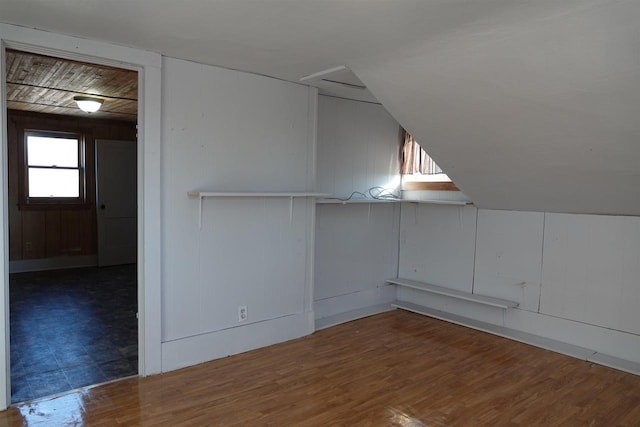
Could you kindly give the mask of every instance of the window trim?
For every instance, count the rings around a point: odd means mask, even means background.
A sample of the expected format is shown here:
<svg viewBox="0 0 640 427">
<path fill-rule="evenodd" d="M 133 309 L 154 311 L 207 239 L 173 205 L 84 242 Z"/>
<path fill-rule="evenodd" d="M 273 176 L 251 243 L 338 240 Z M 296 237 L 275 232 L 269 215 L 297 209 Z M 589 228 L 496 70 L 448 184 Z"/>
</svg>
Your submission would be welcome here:
<svg viewBox="0 0 640 427">
<path fill-rule="evenodd" d="M 402 190 L 411 191 L 460 191 L 458 187 L 454 183 L 450 181 L 403 181 L 402 186 Z"/>
<path fill-rule="evenodd" d="M 21 141 L 19 164 L 20 171 L 19 175 L 20 181 L 19 185 L 20 193 L 19 206 L 20 210 L 39 209 L 85 209 L 90 207 L 90 202 L 87 197 L 86 154 L 86 145 L 87 137 L 85 133 L 71 130 L 67 131 L 44 129 L 21 129 L 18 141 Z M 29 197 L 29 169 L 27 151 L 27 138 L 30 136 L 53 137 L 51 138 L 62 137 L 72 138 L 78 140 L 78 168 L 59 168 L 66 169 L 78 170 L 79 174 L 78 182 L 79 188 L 79 197 Z"/>
</svg>

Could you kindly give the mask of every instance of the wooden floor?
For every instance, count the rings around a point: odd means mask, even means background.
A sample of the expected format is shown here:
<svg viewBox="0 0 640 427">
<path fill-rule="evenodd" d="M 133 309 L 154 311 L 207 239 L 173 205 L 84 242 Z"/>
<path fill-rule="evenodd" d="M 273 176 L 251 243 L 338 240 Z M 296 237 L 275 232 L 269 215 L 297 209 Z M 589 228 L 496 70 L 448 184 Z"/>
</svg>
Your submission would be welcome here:
<svg viewBox="0 0 640 427">
<path fill-rule="evenodd" d="M 308 337 L 162 375 L 124 380 L 51 399 L 25 404 L 0 413 L 1 426 L 301 426 L 640 426 L 640 377 L 625 373 L 430 318 L 397 310 L 323 330 Z"/>
</svg>

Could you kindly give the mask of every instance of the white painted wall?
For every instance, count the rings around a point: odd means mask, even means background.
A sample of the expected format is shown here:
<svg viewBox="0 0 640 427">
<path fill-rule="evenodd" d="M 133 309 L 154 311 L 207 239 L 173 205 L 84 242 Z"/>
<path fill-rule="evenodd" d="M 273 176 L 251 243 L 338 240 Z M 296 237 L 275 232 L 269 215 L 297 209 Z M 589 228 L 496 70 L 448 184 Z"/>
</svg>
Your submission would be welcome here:
<svg viewBox="0 0 640 427">
<path fill-rule="evenodd" d="M 366 193 L 369 188 L 379 186 L 395 191 L 399 196 L 400 140 L 400 126 L 381 105 L 320 95 L 318 103 L 317 187 L 319 191 L 331 194 L 335 197 L 346 198 L 354 191 Z"/>
<path fill-rule="evenodd" d="M 310 311 L 312 238 L 313 222 L 313 201 L 305 199 L 295 199 L 291 216 L 290 198 L 204 199 L 201 230 L 198 226 L 198 201 L 187 197 L 188 190 L 231 191 L 312 191 L 316 94 L 315 89 L 264 77 L 168 58 L 163 59 L 163 120 L 162 159 L 163 288 L 162 311 L 163 370 L 169 370 L 307 334 L 313 331 L 313 315 Z M 238 324 L 238 308 L 241 304 L 248 307 L 248 322 Z"/>
<path fill-rule="evenodd" d="M 529 212 L 478 210 L 477 240 L 475 256 L 474 291 L 478 294 L 502 298 L 520 303 L 519 308 L 531 311 L 539 311 L 542 256 L 542 249 L 544 214 L 537 212 Z"/>
<path fill-rule="evenodd" d="M 476 227 L 476 208 L 472 206 L 460 206 L 417 204 L 403 204 L 401 217 L 399 277 L 445 286 L 462 291 L 471 292 L 473 285 L 473 265 Z"/>
<path fill-rule="evenodd" d="M 398 251 L 398 230 L 400 206 L 396 204 L 353 204 L 349 205 L 317 204 L 316 209 L 316 236 L 314 293 L 315 315 L 319 319 L 361 308 L 377 305 L 395 300 L 395 290 L 384 282 L 385 278 L 395 277 L 397 273 Z"/>
<path fill-rule="evenodd" d="M 547 214 L 545 219 L 542 288 L 540 312 L 551 315 L 640 335 L 640 217 L 622 217 L 583 215 Z"/>
<path fill-rule="evenodd" d="M 455 207 L 421 205 L 412 216 L 403 209 L 401 230 L 413 239 L 401 239 L 399 276 L 428 282 L 461 290 L 455 278 L 462 271 L 473 271 L 471 278 L 467 272 L 467 287 L 471 279 L 473 293 L 518 301 L 521 307 L 505 311 L 406 289 L 398 289 L 398 299 L 415 303 L 446 312 L 583 347 L 596 352 L 638 363 L 640 359 L 640 281 L 640 217 L 558 214 L 477 209 L 477 226 L 465 227 L 466 222 L 456 223 Z M 428 269 L 415 271 L 413 267 L 421 257 L 429 260 Z M 475 223 L 476 209 L 467 207 L 470 215 L 468 222 Z"/>
<path fill-rule="evenodd" d="M 320 319 L 389 302 L 395 299 L 395 290 L 390 286 L 385 285 L 384 280 L 397 275 L 399 211 L 401 206 L 394 204 L 317 204 L 316 209 L 316 242 L 314 272 L 314 303 L 316 319 Z M 330 193 L 337 197 L 346 198 L 354 191 L 366 192 L 369 188 L 377 186 L 395 188 L 399 183 L 399 124 L 379 105 L 324 96 L 319 96 L 318 115 L 318 157 L 317 170 L 319 190 Z"/>
</svg>

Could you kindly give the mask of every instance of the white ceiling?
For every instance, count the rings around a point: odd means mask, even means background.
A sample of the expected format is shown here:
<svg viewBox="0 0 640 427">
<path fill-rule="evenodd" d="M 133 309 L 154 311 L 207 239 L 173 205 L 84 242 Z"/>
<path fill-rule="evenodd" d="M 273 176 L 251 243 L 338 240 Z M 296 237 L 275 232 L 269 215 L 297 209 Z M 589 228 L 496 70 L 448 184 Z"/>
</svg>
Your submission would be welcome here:
<svg viewBox="0 0 640 427">
<path fill-rule="evenodd" d="M 131 0 L 123 1 L 85 0 L 1 0 L 0 21 L 157 51 L 164 55 L 252 72 L 297 82 L 303 76 L 341 65 L 348 66 L 400 123 L 410 130 L 477 205 L 486 208 L 640 215 L 640 2 L 636 0 L 186 0 Z M 323 89 L 339 95 L 346 88 L 324 83 Z"/>
<path fill-rule="evenodd" d="M 168 56 L 257 73 L 293 81 L 312 73 L 397 49 L 411 42 L 428 39 L 455 26 L 474 20 L 486 10 L 511 3 L 509 1 L 413 0 L 125 0 L 120 1 L 86 0 L 75 2 L 64 0 L 3 0 L 0 4 L 0 16 L 2 21 L 156 51 Z"/>
</svg>

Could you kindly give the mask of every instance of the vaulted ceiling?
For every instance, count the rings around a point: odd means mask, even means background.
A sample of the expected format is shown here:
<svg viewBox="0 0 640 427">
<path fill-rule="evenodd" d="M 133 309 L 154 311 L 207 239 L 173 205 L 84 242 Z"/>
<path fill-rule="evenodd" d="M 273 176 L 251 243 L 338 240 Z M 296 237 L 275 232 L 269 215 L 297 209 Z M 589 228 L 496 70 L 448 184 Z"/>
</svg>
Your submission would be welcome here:
<svg viewBox="0 0 640 427">
<path fill-rule="evenodd" d="M 182 2 L 133 0 L 117 3 L 92 0 L 70 3 L 65 0 L 4 0 L 0 5 L 1 21 L 151 50 L 169 56 L 267 75 L 296 82 L 312 73 L 344 65 L 356 75 L 345 80 L 362 82 L 393 116 L 417 138 L 476 205 L 485 208 L 640 215 L 640 24 L 640 2 L 632 0 L 429 0 L 365 1 L 343 0 L 231 0 Z M 314 83 L 329 91 L 349 86 L 323 81 Z M 351 87 L 354 97 L 363 90 Z"/>
</svg>

